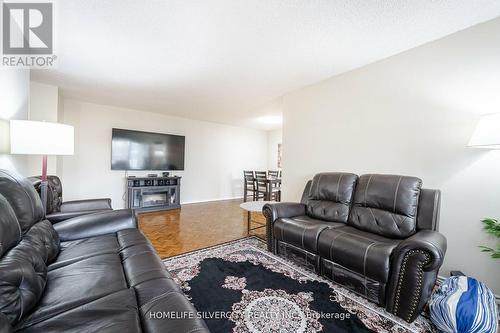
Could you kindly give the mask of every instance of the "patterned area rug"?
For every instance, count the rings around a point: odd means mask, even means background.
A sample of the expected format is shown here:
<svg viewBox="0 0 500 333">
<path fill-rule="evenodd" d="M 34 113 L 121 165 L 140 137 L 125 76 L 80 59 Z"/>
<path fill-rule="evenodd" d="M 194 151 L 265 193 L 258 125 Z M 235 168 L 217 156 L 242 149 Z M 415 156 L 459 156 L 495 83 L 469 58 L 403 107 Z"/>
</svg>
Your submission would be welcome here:
<svg viewBox="0 0 500 333">
<path fill-rule="evenodd" d="M 433 331 L 431 324 L 423 316 L 410 324 L 388 313 L 383 309 L 334 283 L 267 251 L 265 243 L 253 237 L 232 242 L 170 258 L 163 262 L 181 288 L 203 317 L 212 333 L 243 332 L 288 333 L 342 332 L 422 332 Z"/>
</svg>

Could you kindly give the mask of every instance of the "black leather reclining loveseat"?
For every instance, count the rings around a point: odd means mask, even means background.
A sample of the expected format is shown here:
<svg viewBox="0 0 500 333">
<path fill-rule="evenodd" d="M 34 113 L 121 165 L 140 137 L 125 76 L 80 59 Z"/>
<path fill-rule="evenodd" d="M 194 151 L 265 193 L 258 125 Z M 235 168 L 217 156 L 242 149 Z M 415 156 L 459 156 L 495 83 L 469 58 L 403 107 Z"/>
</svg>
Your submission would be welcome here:
<svg viewBox="0 0 500 333">
<path fill-rule="evenodd" d="M 174 282 L 150 243 L 137 229 L 134 215 L 128 210 L 118 210 L 88 215 L 66 220 L 54 225 L 44 218 L 41 202 L 31 182 L 12 173 L 0 170 L 0 333 L 23 332 L 118 332 L 171 332 L 175 333 L 208 332 L 205 324 L 201 319 L 197 319 L 195 310 Z M 168 319 L 170 313 L 174 319 Z"/>
<path fill-rule="evenodd" d="M 422 181 L 414 177 L 370 174 L 359 177 L 349 173 L 320 173 L 307 183 L 300 203 L 280 203 L 264 205 L 263 212 L 267 219 L 268 250 L 286 256 L 312 268 L 322 275 L 360 294 L 384 307 L 390 312 L 410 322 L 416 319 L 423 309 L 432 291 L 446 251 L 446 239 L 438 231 L 440 196 L 439 190 L 421 189 Z"/>
</svg>

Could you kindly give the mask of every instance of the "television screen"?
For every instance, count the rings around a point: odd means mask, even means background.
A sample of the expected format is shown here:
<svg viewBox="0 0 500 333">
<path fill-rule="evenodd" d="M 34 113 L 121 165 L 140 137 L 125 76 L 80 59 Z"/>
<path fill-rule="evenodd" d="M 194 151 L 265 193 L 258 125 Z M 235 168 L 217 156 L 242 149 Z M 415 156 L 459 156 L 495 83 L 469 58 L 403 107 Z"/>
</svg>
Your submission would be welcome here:
<svg viewBox="0 0 500 333">
<path fill-rule="evenodd" d="M 146 132 L 112 128 L 112 143 L 111 170 L 184 170 L 185 136 Z"/>
</svg>

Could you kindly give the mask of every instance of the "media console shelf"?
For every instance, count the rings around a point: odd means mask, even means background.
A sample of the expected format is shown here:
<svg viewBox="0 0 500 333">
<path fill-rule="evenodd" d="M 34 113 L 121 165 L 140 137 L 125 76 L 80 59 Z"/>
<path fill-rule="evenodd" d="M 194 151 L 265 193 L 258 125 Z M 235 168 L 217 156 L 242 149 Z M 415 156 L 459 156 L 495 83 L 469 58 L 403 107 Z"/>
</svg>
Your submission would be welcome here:
<svg viewBox="0 0 500 333">
<path fill-rule="evenodd" d="M 127 177 L 127 207 L 134 210 L 136 212 L 147 212 L 156 211 L 177 209 L 181 207 L 180 202 L 180 189 L 181 177 Z"/>
</svg>

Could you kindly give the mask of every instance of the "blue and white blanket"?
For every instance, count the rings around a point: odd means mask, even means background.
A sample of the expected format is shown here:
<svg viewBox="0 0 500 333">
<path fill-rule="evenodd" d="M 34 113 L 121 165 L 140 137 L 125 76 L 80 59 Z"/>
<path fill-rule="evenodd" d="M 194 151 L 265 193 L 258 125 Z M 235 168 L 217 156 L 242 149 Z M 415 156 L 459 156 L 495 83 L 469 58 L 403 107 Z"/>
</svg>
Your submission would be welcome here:
<svg viewBox="0 0 500 333">
<path fill-rule="evenodd" d="M 480 282 L 473 278 L 464 276 L 456 276 L 446 279 L 444 282 L 433 295 L 429 304 L 431 319 L 438 329 L 443 332 L 456 333 L 454 332 L 465 333 L 497 333 L 498 326 L 497 307 L 494 294 L 484 283 Z"/>
</svg>

